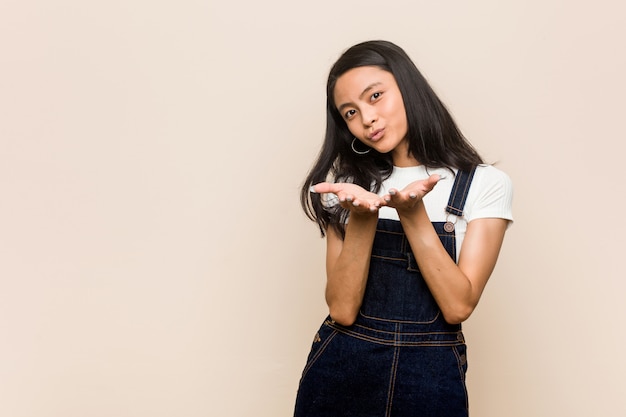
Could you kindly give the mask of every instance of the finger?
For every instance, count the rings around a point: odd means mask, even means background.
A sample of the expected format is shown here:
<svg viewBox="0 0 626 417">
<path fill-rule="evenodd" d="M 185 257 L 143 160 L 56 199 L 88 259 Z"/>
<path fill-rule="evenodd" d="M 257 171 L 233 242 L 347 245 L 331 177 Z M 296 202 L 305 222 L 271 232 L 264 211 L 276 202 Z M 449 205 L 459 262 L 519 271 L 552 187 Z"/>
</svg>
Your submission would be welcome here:
<svg viewBox="0 0 626 417">
<path fill-rule="evenodd" d="M 314 185 L 310 187 L 309 191 L 313 193 L 334 193 L 339 190 L 337 189 L 336 184 L 326 182 L 322 182 Z"/>
<path fill-rule="evenodd" d="M 388 193 L 385 197 L 386 197 L 386 201 L 389 202 L 396 200 L 401 196 L 400 193 L 397 189 L 393 188 L 391 189 L 390 189 Z"/>
<path fill-rule="evenodd" d="M 397 203 L 407 200 L 410 197 L 408 193 L 400 191 L 396 189 L 391 189 L 389 193 L 390 195 L 390 201 Z M 417 193 L 413 195 L 417 196 Z"/>
<path fill-rule="evenodd" d="M 390 190 L 389 193 L 383 196 L 383 201 L 384 199 L 385 203 L 390 203 L 393 201 L 397 201 L 399 197 L 401 197 L 400 193 L 396 190 Z"/>
<path fill-rule="evenodd" d="M 376 211 L 377 211 L 381 204 L 381 201 L 377 200 L 373 202 L 370 202 L 368 205 L 369 210 L 373 212 Z"/>
</svg>

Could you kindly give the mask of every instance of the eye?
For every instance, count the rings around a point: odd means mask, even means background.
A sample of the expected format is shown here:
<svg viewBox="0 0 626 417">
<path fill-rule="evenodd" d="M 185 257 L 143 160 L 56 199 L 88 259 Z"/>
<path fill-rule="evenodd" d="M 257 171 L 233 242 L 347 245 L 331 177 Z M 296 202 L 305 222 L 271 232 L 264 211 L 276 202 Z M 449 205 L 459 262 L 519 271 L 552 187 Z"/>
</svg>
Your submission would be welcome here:
<svg viewBox="0 0 626 417">
<path fill-rule="evenodd" d="M 373 93 L 370 98 L 371 101 L 375 101 L 377 99 L 381 97 L 382 93 L 380 92 L 375 92 L 377 93 Z"/>
<path fill-rule="evenodd" d="M 348 110 L 344 115 L 345 120 L 346 119 L 350 119 L 356 112 L 354 109 L 350 109 L 352 110 Z"/>
</svg>

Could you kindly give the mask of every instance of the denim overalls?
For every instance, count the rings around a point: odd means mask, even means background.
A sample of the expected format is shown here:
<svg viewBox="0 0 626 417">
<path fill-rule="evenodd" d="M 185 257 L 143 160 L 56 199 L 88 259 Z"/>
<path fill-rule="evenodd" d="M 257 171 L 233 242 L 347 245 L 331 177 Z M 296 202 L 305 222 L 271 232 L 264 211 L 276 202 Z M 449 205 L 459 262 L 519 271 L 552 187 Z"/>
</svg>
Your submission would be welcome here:
<svg viewBox="0 0 626 417">
<path fill-rule="evenodd" d="M 295 408 L 295 417 L 396 417 L 409 416 L 432 417 L 462 417 L 468 415 L 467 391 L 465 386 L 466 358 L 466 347 L 460 324 L 451 325 L 446 323 L 420 272 L 399 220 L 379 219 L 373 247 L 366 290 L 360 312 L 355 323 L 347 328 L 337 324 L 328 317 L 316 335 L 300 383 Z M 446 211 L 461 216 L 474 172 L 458 171 Z M 443 222 L 433 222 L 434 227 L 451 258 L 456 259 L 455 231 Z"/>
</svg>

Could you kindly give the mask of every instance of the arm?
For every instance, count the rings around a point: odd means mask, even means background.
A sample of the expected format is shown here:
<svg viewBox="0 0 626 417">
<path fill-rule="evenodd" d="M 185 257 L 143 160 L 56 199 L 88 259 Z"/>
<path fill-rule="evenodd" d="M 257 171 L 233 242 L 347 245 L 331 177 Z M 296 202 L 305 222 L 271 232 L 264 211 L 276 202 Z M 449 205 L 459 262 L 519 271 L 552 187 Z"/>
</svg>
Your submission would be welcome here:
<svg viewBox="0 0 626 417">
<path fill-rule="evenodd" d="M 494 218 L 478 219 L 471 221 L 468 225 L 458 264 L 447 253 L 426 213 L 423 203 L 419 203 L 413 212 L 405 212 L 399 215 L 420 270 L 430 290 L 438 304 L 446 321 L 450 323 L 460 323 L 466 320 L 474 310 L 495 266 L 507 225 L 507 220 Z"/>
<path fill-rule="evenodd" d="M 412 183 L 403 191 L 392 190 L 391 194 L 385 197 L 389 205 L 396 208 L 420 270 L 446 321 L 450 323 L 460 323 L 470 316 L 477 304 L 496 263 L 507 225 L 507 220 L 495 218 L 477 219 L 469 222 L 458 265 L 450 257 L 443 246 L 427 214 L 421 198 L 436 185 L 437 178 L 433 175 L 426 183 L 433 186 L 424 188 L 424 183 Z"/>
<path fill-rule="evenodd" d="M 341 240 L 335 231 L 329 228 L 327 232 L 327 249 L 326 260 L 327 282 L 325 296 L 331 318 L 342 325 L 348 326 L 354 323 L 362 303 L 368 276 L 371 253 L 378 218 L 377 214 L 357 215 L 352 214 L 346 228 L 345 240 Z"/>
<path fill-rule="evenodd" d="M 384 200 L 375 194 L 368 192 L 353 184 L 335 184 L 323 183 L 315 186 L 313 191 L 323 193 L 333 193 L 337 195 L 342 206 L 350 211 L 349 221 L 346 226 L 345 236 L 344 240 L 331 228 L 327 228 L 327 250 L 326 259 L 327 281 L 325 296 L 331 318 L 341 325 L 349 326 L 354 323 L 362 303 L 368 276 L 371 253 L 378 220 L 378 207 L 385 204 Z"/>
</svg>

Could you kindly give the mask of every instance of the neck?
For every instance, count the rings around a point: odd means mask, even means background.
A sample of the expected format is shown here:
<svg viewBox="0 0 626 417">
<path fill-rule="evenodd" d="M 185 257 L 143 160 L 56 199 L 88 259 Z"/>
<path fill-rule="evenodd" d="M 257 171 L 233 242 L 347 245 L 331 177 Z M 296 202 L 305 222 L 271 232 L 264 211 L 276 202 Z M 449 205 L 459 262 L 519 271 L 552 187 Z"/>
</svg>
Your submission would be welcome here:
<svg viewBox="0 0 626 417">
<path fill-rule="evenodd" d="M 413 155 L 409 151 L 408 141 L 405 137 L 391 152 L 392 159 L 394 166 L 401 167 L 408 167 L 421 165 L 417 159 L 413 157 Z"/>
<path fill-rule="evenodd" d="M 401 149 L 395 148 L 392 154 L 393 165 L 397 167 L 405 167 L 418 166 L 422 164 L 409 153 L 407 149 Z"/>
</svg>

